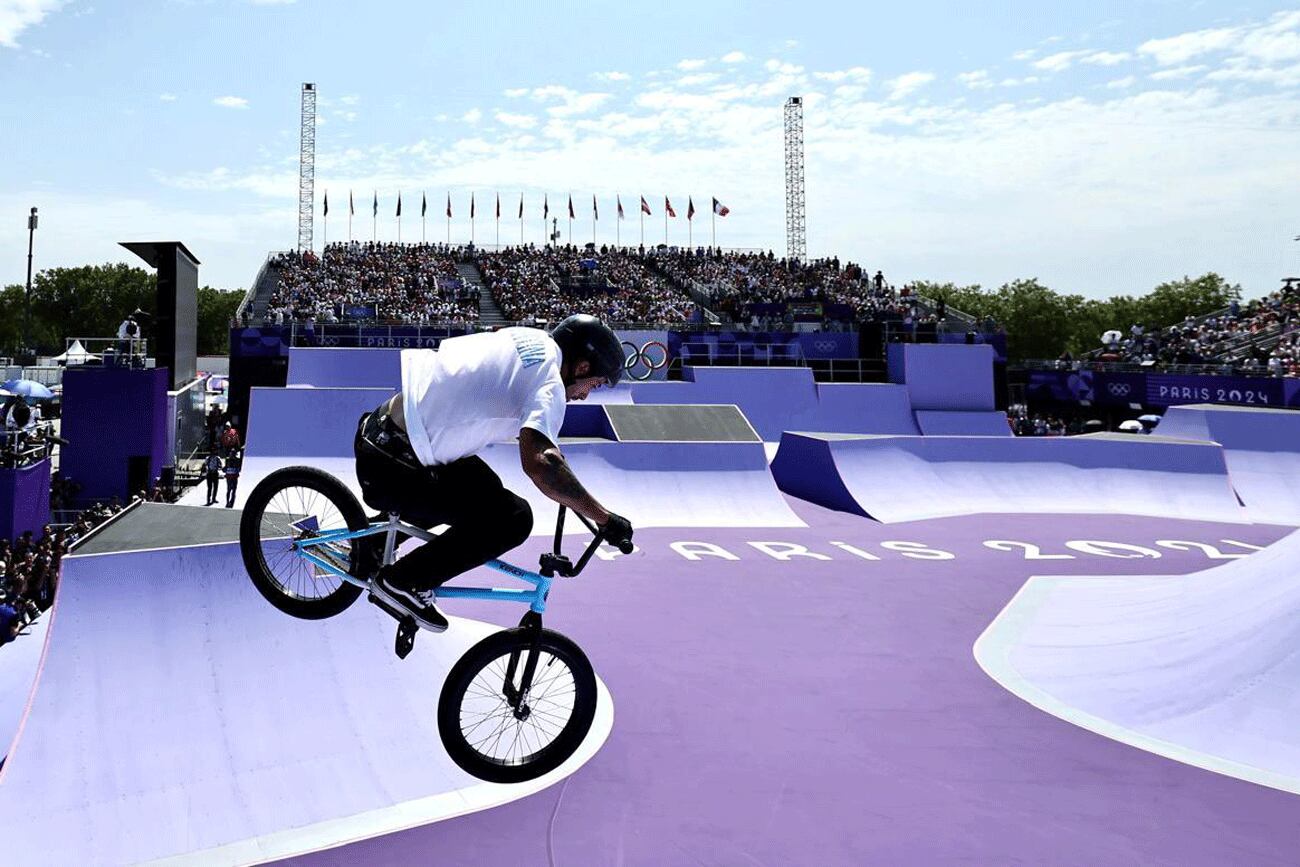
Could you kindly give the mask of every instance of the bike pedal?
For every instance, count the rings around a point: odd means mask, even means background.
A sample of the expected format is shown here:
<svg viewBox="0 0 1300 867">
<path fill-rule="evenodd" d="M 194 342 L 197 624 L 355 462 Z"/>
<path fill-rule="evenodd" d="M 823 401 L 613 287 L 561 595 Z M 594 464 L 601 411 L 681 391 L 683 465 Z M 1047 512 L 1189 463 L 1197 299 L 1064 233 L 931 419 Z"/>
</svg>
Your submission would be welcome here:
<svg viewBox="0 0 1300 867">
<path fill-rule="evenodd" d="M 395 653 L 401 659 L 405 659 L 413 648 L 418 627 L 412 618 L 407 617 L 399 623 L 395 640 Z"/>
</svg>

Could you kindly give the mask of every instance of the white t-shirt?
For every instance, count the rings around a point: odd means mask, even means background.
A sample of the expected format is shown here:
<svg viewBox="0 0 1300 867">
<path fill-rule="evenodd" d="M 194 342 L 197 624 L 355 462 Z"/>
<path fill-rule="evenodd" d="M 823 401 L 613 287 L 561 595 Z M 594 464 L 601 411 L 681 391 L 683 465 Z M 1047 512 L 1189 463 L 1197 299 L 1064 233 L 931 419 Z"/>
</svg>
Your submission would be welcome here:
<svg viewBox="0 0 1300 867">
<path fill-rule="evenodd" d="M 565 415 L 565 389 L 560 373 L 560 348 L 545 331 L 514 326 L 494 332 L 467 335 L 444 340 L 438 350 L 419 349 L 402 351 L 402 392 L 407 433 L 416 456 L 427 466 L 443 465 L 478 452 L 490 443 L 513 440 L 522 427 L 534 429 L 555 443 Z"/>
</svg>

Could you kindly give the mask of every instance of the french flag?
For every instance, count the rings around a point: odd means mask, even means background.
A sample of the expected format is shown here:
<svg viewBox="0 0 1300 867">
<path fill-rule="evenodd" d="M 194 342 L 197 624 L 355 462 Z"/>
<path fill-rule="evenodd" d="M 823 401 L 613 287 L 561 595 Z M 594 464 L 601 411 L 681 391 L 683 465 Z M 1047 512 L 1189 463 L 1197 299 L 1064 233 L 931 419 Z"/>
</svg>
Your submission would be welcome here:
<svg viewBox="0 0 1300 867">
<path fill-rule="evenodd" d="M 712 205 L 714 215 L 725 217 L 730 213 L 730 209 L 721 203 L 716 198 L 712 198 Z"/>
</svg>

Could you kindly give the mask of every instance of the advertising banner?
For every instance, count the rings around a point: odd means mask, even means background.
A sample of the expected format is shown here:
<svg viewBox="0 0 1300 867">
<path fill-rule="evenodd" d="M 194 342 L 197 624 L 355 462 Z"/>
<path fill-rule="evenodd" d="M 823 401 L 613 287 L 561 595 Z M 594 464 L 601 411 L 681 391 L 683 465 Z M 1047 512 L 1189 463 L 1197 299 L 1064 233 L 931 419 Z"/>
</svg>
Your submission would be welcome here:
<svg viewBox="0 0 1300 867">
<path fill-rule="evenodd" d="M 1273 378 L 1079 370 L 1071 371 L 1030 371 L 1027 386 L 1027 399 L 1063 402 L 1089 401 L 1096 404 L 1118 405 L 1139 404 L 1150 408 L 1192 403 L 1216 403 L 1268 407 L 1300 406 L 1300 382 Z"/>
</svg>

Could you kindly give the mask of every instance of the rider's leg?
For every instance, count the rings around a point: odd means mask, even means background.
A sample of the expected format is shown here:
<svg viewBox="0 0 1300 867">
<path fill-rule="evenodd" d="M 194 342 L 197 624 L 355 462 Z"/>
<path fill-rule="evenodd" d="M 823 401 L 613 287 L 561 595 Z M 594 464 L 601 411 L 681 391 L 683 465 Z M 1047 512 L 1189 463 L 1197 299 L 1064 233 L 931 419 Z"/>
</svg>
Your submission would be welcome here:
<svg viewBox="0 0 1300 867">
<path fill-rule="evenodd" d="M 533 521 L 531 509 L 527 501 L 504 488 L 499 478 L 482 459 L 472 456 L 438 468 L 424 478 L 412 479 L 403 487 L 402 518 L 420 526 L 451 525 L 441 536 L 420 546 L 387 568 L 386 577 L 395 584 L 414 589 L 431 589 L 520 545 L 531 532 Z"/>
</svg>

